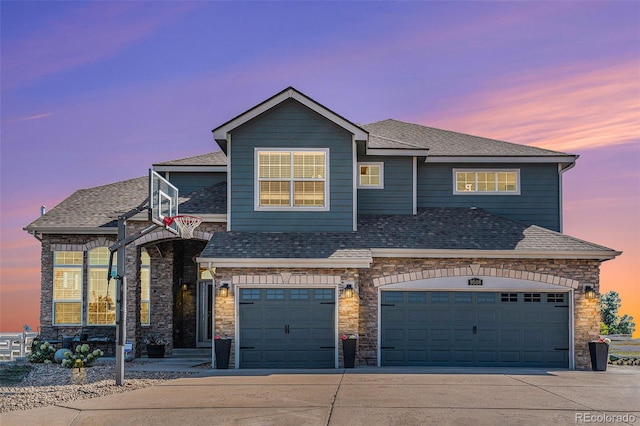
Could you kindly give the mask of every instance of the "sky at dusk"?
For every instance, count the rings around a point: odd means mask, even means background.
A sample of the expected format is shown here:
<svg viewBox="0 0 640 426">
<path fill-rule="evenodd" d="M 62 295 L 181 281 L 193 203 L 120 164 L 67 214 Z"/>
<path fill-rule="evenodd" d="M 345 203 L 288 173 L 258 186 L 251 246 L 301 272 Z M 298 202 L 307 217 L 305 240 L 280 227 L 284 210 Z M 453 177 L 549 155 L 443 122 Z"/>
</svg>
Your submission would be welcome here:
<svg viewBox="0 0 640 426">
<path fill-rule="evenodd" d="M 621 312 L 633 315 L 640 330 L 640 2 L 310 2 L 36 2 L 3 0 L 0 4 L 1 23 L 0 272 L 0 331 L 21 331 L 23 325 L 39 326 L 40 270 L 40 243 L 22 229 L 38 217 L 41 204 L 50 209 L 77 190 L 145 175 L 151 164 L 218 150 L 210 130 L 290 85 L 355 123 L 368 123 L 389 118 L 581 155 L 575 167 L 564 175 L 564 233 L 624 252 L 620 257 L 601 265 L 601 291 L 618 290 L 623 300 Z"/>
</svg>

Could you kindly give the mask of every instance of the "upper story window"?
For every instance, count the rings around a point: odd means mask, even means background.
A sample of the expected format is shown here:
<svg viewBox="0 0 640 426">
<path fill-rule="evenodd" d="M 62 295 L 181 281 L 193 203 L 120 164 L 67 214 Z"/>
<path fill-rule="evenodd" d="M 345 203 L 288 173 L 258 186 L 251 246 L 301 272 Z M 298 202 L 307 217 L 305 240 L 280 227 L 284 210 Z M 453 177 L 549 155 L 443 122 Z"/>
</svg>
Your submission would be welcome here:
<svg viewBox="0 0 640 426">
<path fill-rule="evenodd" d="M 53 324 L 61 324 L 76 325 L 82 323 L 82 295 L 83 255 L 83 251 L 54 251 L 53 280 Z"/>
<path fill-rule="evenodd" d="M 358 181 L 358 188 L 371 189 L 384 189 L 384 163 L 380 162 L 370 163 L 366 163 L 358 163 L 359 174 Z"/>
<path fill-rule="evenodd" d="M 88 301 L 87 324 L 92 325 L 111 325 L 115 324 L 115 281 L 108 284 L 107 275 L 110 253 L 108 247 L 100 247 L 89 251 L 88 274 Z M 114 262 L 112 266 L 112 277 L 115 273 L 116 263 L 116 258 L 114 255 Z"/>
<path fill-rule="evenodd" d="M 493 194 L 498 195 L 516 195 L 520 194 L 520 175 L 519 170 L 509 169 L 453 169 L 454 181 L 454 194 L 462 194 L 467 195 L 476 194 L 489 195 Z"/>
<path fill-rule="evenodd" d="M 255 152 L 256 183 L 255 206 L 256 210 L 328 210 L 328 163 L 329 149 L 261 149 L 257 148 Z"/>
</svg>

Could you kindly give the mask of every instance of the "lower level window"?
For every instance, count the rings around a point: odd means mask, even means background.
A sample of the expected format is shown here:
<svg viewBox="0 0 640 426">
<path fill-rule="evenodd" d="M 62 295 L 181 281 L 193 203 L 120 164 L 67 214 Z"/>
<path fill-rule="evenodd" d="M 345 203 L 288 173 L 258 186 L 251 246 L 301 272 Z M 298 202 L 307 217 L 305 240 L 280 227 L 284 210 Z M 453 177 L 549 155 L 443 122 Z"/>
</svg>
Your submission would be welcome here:
<svg viewBox="0 0 640 426">
<path fill-rule="evenodd" d="M 82 323 L 82 294 L 83 252 L 79 251 L 55 251 L 54 256 L 53 279 L 53 320 L 54 324 L 76 325 Z"/>
<path fill-rule="evenodd" d="M 88 301 L 87 324 L 92 325 L 110 325 L 115 324 L 115 289 L 116 285 L 113 279 L 110 283 L 107 279 L 107 275 L 110 252 L 108 248 L 103 247 L 92 249 L 89 253 L 88 274 Z M 114 272 L 116 266 L 114 258 Z"/>
</svg>

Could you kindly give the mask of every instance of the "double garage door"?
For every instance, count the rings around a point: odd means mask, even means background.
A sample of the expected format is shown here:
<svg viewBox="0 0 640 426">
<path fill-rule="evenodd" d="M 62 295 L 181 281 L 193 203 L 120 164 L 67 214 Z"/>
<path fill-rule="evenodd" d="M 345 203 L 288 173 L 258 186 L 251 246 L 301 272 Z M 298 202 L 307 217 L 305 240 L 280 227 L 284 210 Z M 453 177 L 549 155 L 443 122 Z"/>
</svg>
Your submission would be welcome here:
<svg viewBox="0 0 640 426">
<path fill-rule="evenodd" d="M 335 368 L 335 289 L 319 288 L 302 288 L 298 289 L 282 288 L 241 288 L 239 304 L 239 368 Z"/>
<path fill-rule="evenodd" d="M 381 296 L 381 365 L 386 366 L 511 366 L 534 367 L 568 367 L 569 349 L 569 310 L 567 293 L 524 292 L 520 293 L 488 292 L 382 291 Z"/>
</svg>

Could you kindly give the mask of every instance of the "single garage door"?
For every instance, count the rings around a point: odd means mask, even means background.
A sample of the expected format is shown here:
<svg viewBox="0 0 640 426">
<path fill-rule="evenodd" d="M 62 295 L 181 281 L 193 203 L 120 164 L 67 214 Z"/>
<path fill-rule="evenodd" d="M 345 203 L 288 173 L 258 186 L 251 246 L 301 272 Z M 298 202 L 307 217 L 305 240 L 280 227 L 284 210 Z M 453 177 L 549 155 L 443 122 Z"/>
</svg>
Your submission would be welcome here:
<svg viewBox="0 0 640 426">
<path fill-rule="evenodd" d="M 534 367 L 568 367 L 569 335 L 569 324 L 568 293 L 447 292 L 397 291 L 383 291 L 381 297 L 381 364 L 387 366 L 511 366 Z"/>
<path fill-rule="evenodd" d="M 284 288 L 241 288 L 239 306 L 239 368 L 335 368 L 335 289 L 311 288 L 296 289 Z"/>
</svg>

